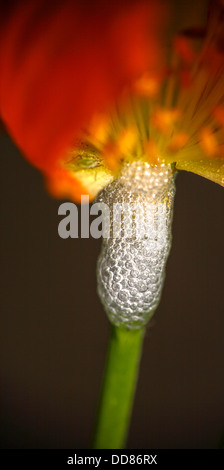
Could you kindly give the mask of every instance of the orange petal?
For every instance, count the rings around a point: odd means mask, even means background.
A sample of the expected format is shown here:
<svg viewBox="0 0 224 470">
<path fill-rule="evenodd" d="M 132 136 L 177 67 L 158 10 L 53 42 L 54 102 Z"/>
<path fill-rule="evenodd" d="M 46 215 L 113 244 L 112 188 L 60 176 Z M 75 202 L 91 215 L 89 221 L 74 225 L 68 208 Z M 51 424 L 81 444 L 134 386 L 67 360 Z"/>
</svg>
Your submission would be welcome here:
<svg viewBox="0 0 224 470">
<path fill-rule="evenodd" d="M 87 189 L 73 176 L 66 170 L 59 168 L 51 173 L 46 180 L 46 186 L 51 195 L 57 198 L 68 198 L 76 202 L 81 202 L 81 195 L 89 194 L 91 199 L 91 195 Z"/>
</svg>

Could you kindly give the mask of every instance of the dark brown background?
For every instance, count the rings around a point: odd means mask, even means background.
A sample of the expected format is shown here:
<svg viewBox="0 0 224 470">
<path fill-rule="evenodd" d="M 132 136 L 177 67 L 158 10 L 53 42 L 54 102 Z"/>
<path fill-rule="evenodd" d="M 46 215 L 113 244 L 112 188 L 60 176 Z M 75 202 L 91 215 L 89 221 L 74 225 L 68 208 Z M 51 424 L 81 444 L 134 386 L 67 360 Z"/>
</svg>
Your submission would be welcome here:
<svg viewBox="0 0 224 470">
<path fill-rule="evenodd" d="M 109 332 L 109 324 L 97 297 L 95 270 L 100 241 L 92 239 L 60 239 L 57 232 L 59 218 L 57 214 L 60 201 L 52 199 L 45 191 L 41 175 L 24 160 L 6 134 L 0 138 L 1 158 L 1 301 L 1 389 L 2 427 L 1 446 L 12 448 L 71 448 L 88 447 L 94 420 Z M 182 173 L 178 176 L 173 229 L 173 246 L 167 267 L 166 281 L 160 306 L 147 330 L 136 398 L 128 443 L 129 448 L 212 448 L 218 445 L 224 425 L 224 372 L 223 367 L 224 345 L 224 291 L 223 287 L 224 251 L 224 188 L 192 174 Z"/>
</svg>

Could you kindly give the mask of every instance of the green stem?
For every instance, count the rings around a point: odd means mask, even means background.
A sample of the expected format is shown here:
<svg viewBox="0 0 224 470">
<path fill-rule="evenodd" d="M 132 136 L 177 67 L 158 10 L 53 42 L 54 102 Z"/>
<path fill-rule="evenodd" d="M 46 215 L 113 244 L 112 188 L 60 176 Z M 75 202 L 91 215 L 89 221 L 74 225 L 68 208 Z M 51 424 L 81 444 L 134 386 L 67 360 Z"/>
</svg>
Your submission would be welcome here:
<svg viewBox="0 0 224 470">
<path fill-rule="evenodd" d="M 128 330 L 121 328 L 112 327 L 104 378 L 96 428 L 94 437 L 93 448 L 98 449 L 116 449 L 123 448 L 127 435 L 133 402 L 136 383 L 137 379 L 143 339 L 144 335 L 144 328 L 136 330 Z"/>
</svg>

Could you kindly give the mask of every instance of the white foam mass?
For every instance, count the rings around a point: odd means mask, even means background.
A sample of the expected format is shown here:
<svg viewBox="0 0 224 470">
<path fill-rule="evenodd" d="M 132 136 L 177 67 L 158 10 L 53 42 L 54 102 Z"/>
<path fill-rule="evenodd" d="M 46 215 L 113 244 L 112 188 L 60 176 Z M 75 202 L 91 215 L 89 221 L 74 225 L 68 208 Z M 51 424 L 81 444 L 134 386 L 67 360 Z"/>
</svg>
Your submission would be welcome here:
<svg viewBox="0 0 224 470">
<path fill-rule="evenodd" d="M 110 209 L 110 228 L 108 238 L 103 238 L 102 248 L 97 262 L 97 275 L 98 293 L 105 310 L 112 324 L 130 329 L 136 329 L 146 324 L 153 314 L 159 303 L 165 275 L 165 267 L 171 246 L 171 229 L 175 188 L 173 171 L 170 165 L 163 165 L 151 166 L 144 162 L 135 161 L 124 165 L 120 177 L 104 188 L 97 198 L 97 202 L 106 203 Z"/>
</svg>

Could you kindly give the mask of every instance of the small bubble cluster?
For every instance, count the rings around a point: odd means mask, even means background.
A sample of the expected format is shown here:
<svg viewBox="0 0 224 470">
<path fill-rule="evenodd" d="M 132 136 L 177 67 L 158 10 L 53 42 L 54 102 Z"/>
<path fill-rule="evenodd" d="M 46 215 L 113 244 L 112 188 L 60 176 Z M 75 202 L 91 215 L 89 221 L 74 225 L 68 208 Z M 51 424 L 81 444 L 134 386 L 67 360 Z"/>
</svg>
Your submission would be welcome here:
<svg viewBox="0 0 224 470">
<path fill-rule="evenodd" d="M 147 323 L 158 305 L 160 299 L 165 273 L 165 267 L 171 244 L 171 228 L 174 196 L 175 192 L 174 175 L 170 165 L 158 165 L 153 167 L 144 162 L 135 161 L 124 165 L 120 176 L 99 194 L 97 201 L 106 203 L 110 209 L 110 236 L 103 239 L 101 252 L 98 259 L 97 268 L 98 293 L 107 314 L 112 324 L 130 329 L 138 328 Z M 125 210 L 120 217 L 114 209 L 114 204 L 124 205 Z M 125 223 L 134 228 L 131 233 L 125 233 Z M 148 210 L 150 206 L 150 217 L 148 217 Z M 140 233 L 144 226 L 144 232 Z M 114 227 L 119 227 L 120 222 L 120 230 Z M 159 210 L 162 206 L 163 210 Z"/>
</svg>

